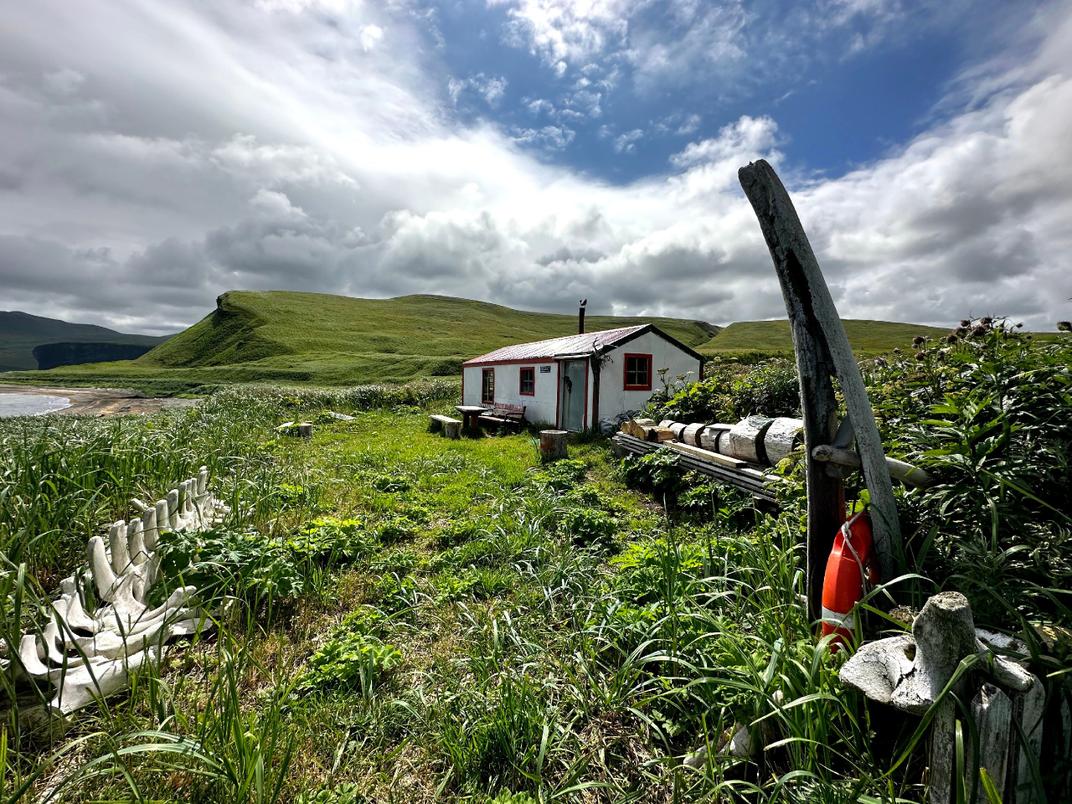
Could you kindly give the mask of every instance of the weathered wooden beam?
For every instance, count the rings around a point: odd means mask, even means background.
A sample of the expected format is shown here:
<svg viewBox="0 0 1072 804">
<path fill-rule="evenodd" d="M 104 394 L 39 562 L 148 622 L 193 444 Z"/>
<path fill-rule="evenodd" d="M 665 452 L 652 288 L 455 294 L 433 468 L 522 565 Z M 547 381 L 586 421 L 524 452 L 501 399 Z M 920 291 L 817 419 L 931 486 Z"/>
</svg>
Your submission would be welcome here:
<svg viewBox="0 0 1072 804">
<path fill-rule="evenodd" d="M 816 258 L 789 195 L 772 167 L 763 159 L 739 169 L 739 179 L 759 221 L 779 279 L 792 332 L 799 376 L 807 458 L 808 507 L 808 588 L 811 617 L 818 619 L 821 611 L 821 590 L 827 556 L 844 514 L 843 486 L 840 479 L 829 477 L 823 464 L 811 457 L 810 448 L 834 441 L 838 415 L 832 380 L 836 375 L 856 437 L 865 482 L 870 493 L 872 522 L 879 568 L 883 580 L 893 579 L 903 568 L 903 550 L 892 485 L 874 416 L 859 369 Z"/>
<path fill-rule="evenodd" d="M 925 487 L 930 486 L 937 482 L 935 478 L 923 469 L 891 457 L 885 459 L 891 477 L 907 485 L 918 487 Z M 811 450 L 812 457 L 816 460 L 850 468 L 860 468 L 862 462 L 858 454 L 853 450 L 841 448 L 830 445 L 817 445 Z"/>
</svg>

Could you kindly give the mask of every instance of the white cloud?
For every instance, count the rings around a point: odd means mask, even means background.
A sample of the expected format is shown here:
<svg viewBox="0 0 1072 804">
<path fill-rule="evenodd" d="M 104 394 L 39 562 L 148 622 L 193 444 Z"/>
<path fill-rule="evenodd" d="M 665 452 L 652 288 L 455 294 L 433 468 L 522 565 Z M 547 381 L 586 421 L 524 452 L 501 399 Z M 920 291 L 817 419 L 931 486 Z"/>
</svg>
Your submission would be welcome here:
<svg viewBox="0 0 1072 804">
<path fill-rule="evenodd" d="M 555 150 L 560 150 L 568 146 L 573 140 L 575 136 L 575 131 L 564 126 L 553 126 L 549 125 L 537 129 L 531 128 L 519 129 L 515 131 L 512 138 L 518 144 L 535 145 Z"/>
<path fill-rule="evenodd" d="M 632 152 L 635 148 L 636 143 L 640 141 L 644 135 L 643 129 L 633 129 L 616 136 L 613 140 L 613 146 L 616 153 L 625 153 Z"/>
<path fill-rule="evenodd" d="M 833 179 L 807 177 L 782 161 L 779 143 L 790 138 L 771 117 L 744 116 L 681 148 L 665 174 L 616 186 L 539 160 L 518 146 L 519 141 L 549 150 L 570 143 L 574 131 L 561 123 L 506 132 L 485 121 L 462 127 L 442 100 L 442 64 L 424 62 L 412 19 L 373 20 L 360 7 L 342 7 L 346 25 L 318 14 L 269 14 L 249 6 L 90 1 L 85 14 L 40 16 L 29 4 L 13 7 L 0 38 L 0 74 L 29 76 L 0 85 L 0 291 L 8 307 L 159 330 L 200 319 L 220 292 L 233 288 L 296 288 L 379 296 L 410 292 L 441 292 L 526 307 L 569 309 L 585 295 L 599 312 L 684 315 L 718 322 L 782 315 L 782 303 L 756 221 L 736 182 L 737 167 L 761 156 L 775 162 L 791 190 L 843 315 L 945 323 L 969 313 L 1005 312 L 1039 326 L 1067 317 L 1072 236 L 1072 14 L 1049 12 L 1031 52 L 1011 69 L 1004 58 L 974 70 L 934 125 L 883 159 Z M 77 90 L 78 103 L 41 94 L 40 77 L 60 62 L 91 78 Z M 371 23 L 389 29 L 392 45 L 361 53 L 353 34 Z M 585 53 L 586 33 L 563 37 L 562 53 Z M 599 71 L 576 72 L 591 83 L 572 90 L 604 92 Z M 458 89 L 485 99 L 492 75 Z M 625 135 L 606 127 L 608 144 Z"/>
<path fill-rule="evenodd" d="M 494 107 L 498 105 L 504 97 L 508 84 L 507 78 L 500 76 L 490 76 L 481 72 L 464 79 L 451 78 L 448 82 L 448 94 L 456 105 L 464 93 L 472 92 L 481 97 L 488 106 Z"/>
<path fill-rule="evenodd" d="M 384 30 L 379 25 L 373 24 L 366 24 L 360 30 L 359 39 L 362 49 L 366 52 L 373 50 L 383 40 L 384 34 Z"/>
</svg>

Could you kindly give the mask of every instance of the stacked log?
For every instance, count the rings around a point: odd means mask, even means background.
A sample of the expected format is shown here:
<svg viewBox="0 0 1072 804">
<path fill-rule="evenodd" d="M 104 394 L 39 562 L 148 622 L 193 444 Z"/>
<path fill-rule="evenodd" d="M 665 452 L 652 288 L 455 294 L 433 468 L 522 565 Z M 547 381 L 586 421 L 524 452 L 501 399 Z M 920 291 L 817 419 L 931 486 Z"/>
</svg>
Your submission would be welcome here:
<svg viewBox="0 0 1072 804">
<path fill-rule="evenodd" d="M 654 420 L 641 418 L 633 420 L 628 420 L 621 425 L 620 431 L 639 439 L 659 443 L 669 441 L 674 438 L 674 433 L 670 428 L 655 424 Z"/>
<path fill-rule="evenodd" d="M 774 419 L 762 416 L 754 415 L 746 418 L 734 425 L 727 433 L 727 437 L 720 439 L 719 452 L 724 455 L 757 464 L 767 464 L 767 458 L 763 438 Z"/>
<path fill-rule="evenodd" d="M 769 465 L 775 466 L 781 461 L 790 455 L 795 448 L 802 442 L 803 432 L 803 422 L 799 419 L 783 417 L 774 419 L 769 426 L 764 437 L 764 448 Z"/>
<path fill-rule="evenodd" d="M 665 419 L 657 424 L 651 419 L 628 420 L 621 425 L 621 431 L 636 438 L 654 442 L 674 441 L 754 464 L 775 465 L 790 454 L 800 442 L 803 424 L 798 418 L 751 416 L 736 424 L 716 423 L 686 423 Z"/>
</svg>

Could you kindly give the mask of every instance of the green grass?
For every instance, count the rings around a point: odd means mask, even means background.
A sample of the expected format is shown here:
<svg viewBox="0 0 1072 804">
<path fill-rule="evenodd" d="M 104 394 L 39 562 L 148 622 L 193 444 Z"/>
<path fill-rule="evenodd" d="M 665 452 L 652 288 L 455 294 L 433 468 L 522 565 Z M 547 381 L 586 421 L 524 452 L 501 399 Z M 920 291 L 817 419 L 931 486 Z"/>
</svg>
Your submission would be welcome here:
<svg viewBox="0 0 1072 804">
<path fill-rule="evenodd" d="M 737 722 L 756 722 L 787 745 L 744 774 L 755 800 L 837 800 L 844 790 L 909 792 L 915 785 L 900 772 L 891 783 L 874 778 L 878 764 L 852 696 L 836 683 L 836 666 L 813 641 L 799 604 L 800 580 L 789 529 L 769 529 L 752 535 L 723 519 L 714 526 L 670 521 L 650 497 L 624 488 L 604 442 L 574 443 L 570 461 L 542 469 L 530 435 L 451 441 L 427 432 L 425 412 L 359 412 L 357 420 L 320 425 L 311 442 L 269 436 L 262 410 L 241 411 L 255 400 L 232 398 L 231 417 L 244 422 L 268 472 L 246 478 L 242 499 L 268 499 L 271 505 L 244 515 L 273 556 L 310 528 L 341 546 L 359 544 L 344 559 L 276 566 L 298 591 L 264 603 L 265 580 L 255 541 L 245 541 L 243 558 L 222 568 L 199 548 L 205 567 L 220 570 L 221 588 L 199 580 L 215 597 L 233 593 L 244 606 L 218 622 L 216 635 L 177 647 L 161 669 L 136 673 L 132 691 L 78 716 L 66 731 L 47 736 L 8 732 L 9 760 L 0 790 L 30 784 L 33 794 L 55 785 L 68 800 L 133 798 L 229 801 L 572 800 L 700 801 L 721 798 L 745 782 L 731 764 L 714 758 L 695 772 L 679 765 L 684 753 L 719 740 Z M 242 585 L 246 571 L 261 579 L 251 588 Z M 611 538 L 597 526 L 611 521 Z"/>
<path fill-rule="evenodd" d="M 461 361 L 505 345 L 566 335 L 576 332 L 576 316 L 521 311 L 488 303 L 446 297 L 421 295 L 375 300 L 312 293 L 231 291 L 219 297 L 217 309 L 196 324 L 136 360 L 66 367 L 45 373 L 33 372 L 11 378 L 23 381 L 124 385 L 153 382 L 159 387 L 259 381 L 337 385 L 371 382 L 403 382 L 420 377 L 459 375 Z M 691 347 L 708 341 L 717 328 L 703 322 L 664 318 L 590 316 L 586 324 L 590 331 L 652 322 Z"/>
<path fill-rule="evenodd" d="M 751 353 L 792 353 L 792 343 L 788 320 L 770 320 L 741 322 L 730 324 L 705 343 L 695 348 L 703 354 L 714 356 L 729 356 Z M 946 329 L 908 323 L 844 319 L 843 323 L 851 345 L 858 356 L 887 352 L 896 347 L 909 350 L 913 338 L 918 335 L 935 338 L 945 337 L 950 331 Z"/>
<path fill-rule="evenodd" d="M 788 473 L 779 517 L 758 514 L 742 494 L 677 473 L 645 494 L 625 484 L 643 479 L 635 461 L 623 472 L 601 438 L 571 442 L 569 460 L 541 467 L 531 434 L 451 441 L 427 431 L 427 413 L 449 405 L 431 386 L 352 390 L 235 389 L 212 396 L 193 410 L 114 421 L 50 422 L 31 418 L 0 423 L 2 554 L 29 565 L 0 564 L 0 628 L 9 647 L 45 613 L 34 604 L 78 558 L 55 547 L 124 512 L 132 492 L 151 498 L 201 460 L 221 472 L 213 487 L 234 503 L 235 517 L 212 533 L 164 536 L 166 584 L 198 583 L 206 608 L 221 614 L 211 635 L 175 645 L 162 668 L 135 672 L 131 691 L 79 714 L 50 733 L 31 731 L 15 717 L 0 721 L 0 801 L 24 785 L 35 799 L 55 788 L 60 800 L 171 800 L 259 802 L 467 801 L 923 801 L 924 717 L 897 729 L 837 680 L 843 656 L 816 640 L 801 603 L 803 484 L 799 471 Z M 978 386 L 978 371 L 1006 386 L 1008 405 L 1050 410 L 1047 440 L 1022 451 L 1033 456 L 1048 449 L 1055 424 L 1070 433 L 1061 393 L 1066 355 L 1053 348 L 1042 354 L 991 332 L 985 338 L 884 361 L 872 383 L 880 419 L 907 414 L 896 430 L 910 433 L 932 413 L 925 395 Z M 943 520 L 1006 509 L 955 498 L 957 460 L 942 469 L 945 486 L 901 499 L 909 526 L 940 505 Z M 742 723 L 769 748 L 742 763 L 717 756 L 717 747 Z M 273 425 L 300 416 L 318 423 L 309 441 L 277 435 Z M 1032 461 L 1059 481 L 1039 493 L 1061 505 L 1059 458 Z M 1039 557 L 1062 590 L 1063 541 Z M 1053 684 L 1068 683 L 1068 661 L 1047 657 Z M 691 770 L 681 760 L 700 746 L 709 748 L 708 761 Z M 0 678 L 0 698 L 31 691 Z M 320 417 L 324 408 L 357 414 L 351 422 Z M 933 447 L 958 442 L 950 424 Z M 958 551 L 970 529 L 955 521 Z M 1022 480 L 1005 465 L 1011 490 Z M 979 405 L 972 416 L 1002 409 Z M 982 488 L 976 477 L 960 491 Z"/>
</svg>

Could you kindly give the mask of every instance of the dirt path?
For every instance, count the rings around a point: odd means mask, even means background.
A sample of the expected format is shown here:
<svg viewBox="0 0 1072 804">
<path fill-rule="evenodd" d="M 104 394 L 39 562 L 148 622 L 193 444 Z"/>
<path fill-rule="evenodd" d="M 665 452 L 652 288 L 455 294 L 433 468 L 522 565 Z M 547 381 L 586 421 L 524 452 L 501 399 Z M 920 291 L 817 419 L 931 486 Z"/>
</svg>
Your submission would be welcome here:
<svg viewBox="0 0 1072 804">
<path fill-rule="evenodd" d="M 146 397 L 130 389 L 72 388 L 44 387 L 0 384 L 0 393 L 18 393 L 65 397 L 70 401 L 70 406 L 54 413 L 61 415 L 82 415 L 101 416 L 152 413 L 164 409 L 187 407 L 197 404 L 196 399 Z"/>
</svg>

